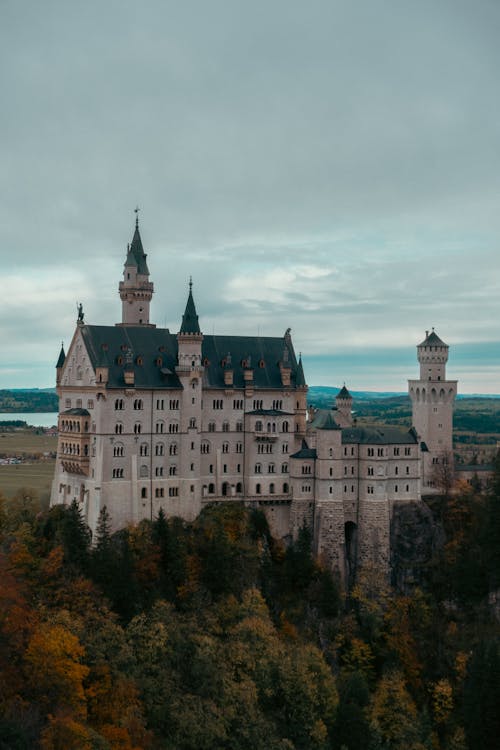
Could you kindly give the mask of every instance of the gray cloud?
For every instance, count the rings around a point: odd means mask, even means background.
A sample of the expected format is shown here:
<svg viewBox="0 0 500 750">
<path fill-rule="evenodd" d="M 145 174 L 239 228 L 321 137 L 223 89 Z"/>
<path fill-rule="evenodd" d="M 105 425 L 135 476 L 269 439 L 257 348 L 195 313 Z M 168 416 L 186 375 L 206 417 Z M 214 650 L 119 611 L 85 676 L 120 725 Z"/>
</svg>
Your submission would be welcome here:
<svg viewBox="0 0 500 750">
<path fill-rule="evenodd" d="M 22 3 L 4 1 L 0 31 L 0 82 L 3 98 L 0 126 L 0 227 L 4 277 L 9 293 L 0 302 L 3 330 L 0 342 L 10 369 L 0 376 L 8 386 L 12 367 L 36 366 L 45 386 L 52 381 L 52 359 L 60 338 L 70 339 L 76 299 L 83 298 L 89 321 L 113 323 L 119 316 L 116 289 L 132 227 L 132 209 L 139 201 L 143 236 L 156 289 L 153 312 L 158 323 L 178 327 L 189 274 L 193 274 L 199 314 L 209 330 L 275 333 L 292 325 L 297 346 L 312 355 L 375 341 L 391 346 L 413 345 L 425 327 L 434 324 L 450 342 L 498 340 L 500 215 L 498 201 L 500 99 L 496 95 L 499 64 L 500 8 L 497 2 L 383 0 L 294 2 L 176 1 L 67 3 L 62 0 Z M 304 276 L 306 266 L 323 270 L 325 275 Z M 267 296 L 257 293 L 262 278 Z M 36 304 L 36 316 L 25 311 Z"/>
</svg>

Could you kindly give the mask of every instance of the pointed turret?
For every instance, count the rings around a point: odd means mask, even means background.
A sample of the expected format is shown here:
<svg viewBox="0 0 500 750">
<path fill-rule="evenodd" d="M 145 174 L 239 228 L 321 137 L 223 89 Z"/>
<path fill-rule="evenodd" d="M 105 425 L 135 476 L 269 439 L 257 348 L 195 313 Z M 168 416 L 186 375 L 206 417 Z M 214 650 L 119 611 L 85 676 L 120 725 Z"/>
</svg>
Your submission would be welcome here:
<svg viewBox="0 0 500 750">
<path fill-rule="evenodd" d="M 150 312 L 149 308 L 153 293 L 153 285 L 149 280 L 149 271 L 140 233 L 138 219 L 138 209 L 136 209 L 136 218 L 134 235 L 131 244 L 127 246 L 127 253 L 124 268 L 123 280 L 119 285 L 119 291 L 122 302 L 122 320 L 121 325 L 132 325 L 151 326 L 149 319 Z"/>
<path fill-rule="evenodd" d="M 129 247 L 127 256 L 126 265 L 135 265 L 137 268 L 137 272 L 142 275 L 149 276 L 149 271 L 146 260 L 147 256 L 144 251 L 139 230 L 138 218 L 137 216 L 136 221 L 135 229 L 131 245 Z"/>
<path fill-rule="evenodd" d="M 182 334 L 202 334 L 200 329 L 194 301 L 192 293 L 192 281 L 190 278 L 189 287 L 189 293 L 184 314 L 183 314 L 180 332 Z"/>
<path fill-rule="evenodd" d="M 60 384 L 62 369 L 64 365 L 66 356 L 65 354 L 63 342 L 61 344 L 61 348 L 58 359 L 56 365 L 56 385 Z"/>
<path fill-rule="evenodd" d="M 66 356 L 65 354 L 64 347 L 63 343 L 61 343 L 61 348 L 58 359 L 56 365 L 56 369 L 61 369 L 64 364 Z"/>
<path fill-rule="evenodd" d="M 306 383 L 302 363 L 301 355 L 300 353 L 298 363 L 295 375 L 295 383 L 296 387 L 305 387 Z"/>
</svg>

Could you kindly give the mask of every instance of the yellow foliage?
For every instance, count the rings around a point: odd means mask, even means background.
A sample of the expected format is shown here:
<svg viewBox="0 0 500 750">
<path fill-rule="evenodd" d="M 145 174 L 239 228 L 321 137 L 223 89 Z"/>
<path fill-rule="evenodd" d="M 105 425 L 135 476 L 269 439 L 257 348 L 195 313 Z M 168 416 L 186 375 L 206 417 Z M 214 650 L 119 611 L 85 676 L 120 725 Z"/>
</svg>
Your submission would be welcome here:
<svg viewBox="0 0 500 750">
<path fill-rule="evenodd" d="M 347 647 L 343 652 L 341 656 L 341 662 L 343 670 L 348 672 L 361 671 L 369 681 L 374 675 L 374 664 L 375 658 L 371 648 L 366 642 L 361 639 L 356 637 L 352 637 L 349 642 Z"/>
<path fill-rule="evenodd" d="M 89 673 L 88 667 L 81 663 L 84 655 L 84 650 L 77 637 L 63 626 L 58 624 L 53 625 L 46 623 L 37 628 L 31 638 L 25 654 L 26 672 L 31 689 L 47 707 L 55 708 L 70 707 L 78 718 L 86 718 L 86 703 L 83 682 Z"/>
<path fill-rule="evenodd" d="M 432 707 L 435 719 L 437 723 L 443 723 L 447 721 L 453 709 L 453 691 L 451 685 L 447 679 L 442 679 L 433 684 L 431 689 L 432 693 Z"/>
<path fill-rule="evenodd" d="M 56 716 L 49 715 L 49 725 L 42 731 L 40 746 L 42 750 L 91 750 L 94 746 L 88 729 L 71 716 L 60 715 Z"/>
</svg>

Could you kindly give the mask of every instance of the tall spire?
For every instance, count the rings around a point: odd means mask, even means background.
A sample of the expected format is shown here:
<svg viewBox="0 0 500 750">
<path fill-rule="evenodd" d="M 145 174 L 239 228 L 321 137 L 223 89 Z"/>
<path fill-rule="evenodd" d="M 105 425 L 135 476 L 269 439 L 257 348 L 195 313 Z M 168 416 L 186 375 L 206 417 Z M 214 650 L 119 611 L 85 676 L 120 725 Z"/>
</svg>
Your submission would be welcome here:
<svg viewBox="0 0 500 750">
<path fill-rule="evenodd" d="M 134 210 L 136 215 L 134 232 L 131 244 L 127 245 L 127 253 L 124 267 L 123 280 L 119 285 L 119 291 L 122 302 L 122 320 L 121 325 L 151 325 L 149 321 L 149 308 L 154 289 L 152 284 L 149 280 L 149 271 L 146 260 L 147 256 L 144 251 L 140 234 L 138 217 L 139 207 Z"/>
<path fill-rule="evenodd" d="M 56 368 L 61 368 L 64 364 L 65 360 L 65 356 L 64 345 L 62 341 L 61 344 L 61 348 L 58 359 L 56 364 Z"/>
<path fill-rule="evenodd" d="M 298 387 L 302 387 L 306 385 L 306 383 L 303 369 L 301 353 L 299 355 L 299 359 L 295 375 L 295 385 Z"/>
<path fill-rule="evenodd" d="M 201 332 L 199 325 L 198 318 L 192 293 L 192 279 L 190 276 L 188 297 L 184 314 L 182 320 L 180 333 L 186 334 L 200 334 Z"/>
<path fill-rule="evenodd" d="M 134 233 L 131 245 L 128 246 L 127 253 L 126 266 L 136 266 L 138 274 L 146 276 L 150 275 L 146 260 L 147 256 L 144 251 L 139 230 L 138 212 L 139 210 L 138 206 L 135 210 L 136 216 Z"/>
</svg>

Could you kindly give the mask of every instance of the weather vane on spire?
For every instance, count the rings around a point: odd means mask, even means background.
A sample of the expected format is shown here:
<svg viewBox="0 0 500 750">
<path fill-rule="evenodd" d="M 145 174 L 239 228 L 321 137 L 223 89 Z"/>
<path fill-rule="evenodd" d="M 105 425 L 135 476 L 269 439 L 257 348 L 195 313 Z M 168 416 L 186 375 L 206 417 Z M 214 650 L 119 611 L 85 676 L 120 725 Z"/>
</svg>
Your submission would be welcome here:
<svg viewBox="0 0 500 750">
<path fill-rule="evenodd" d="M 189 279 L 189 289 L 190 293 L 192 291 L 192 287 L 193 283 L 192 280 L 192 276 L 190 276 Z"/>
<path fill-rule="evenodd" d="M 134 210 L 135 215 L 136 213 L 136 228 L 138 228 L 139 217 L 138 219 L 140 209 L 138 204 Z"/>
</svg>

